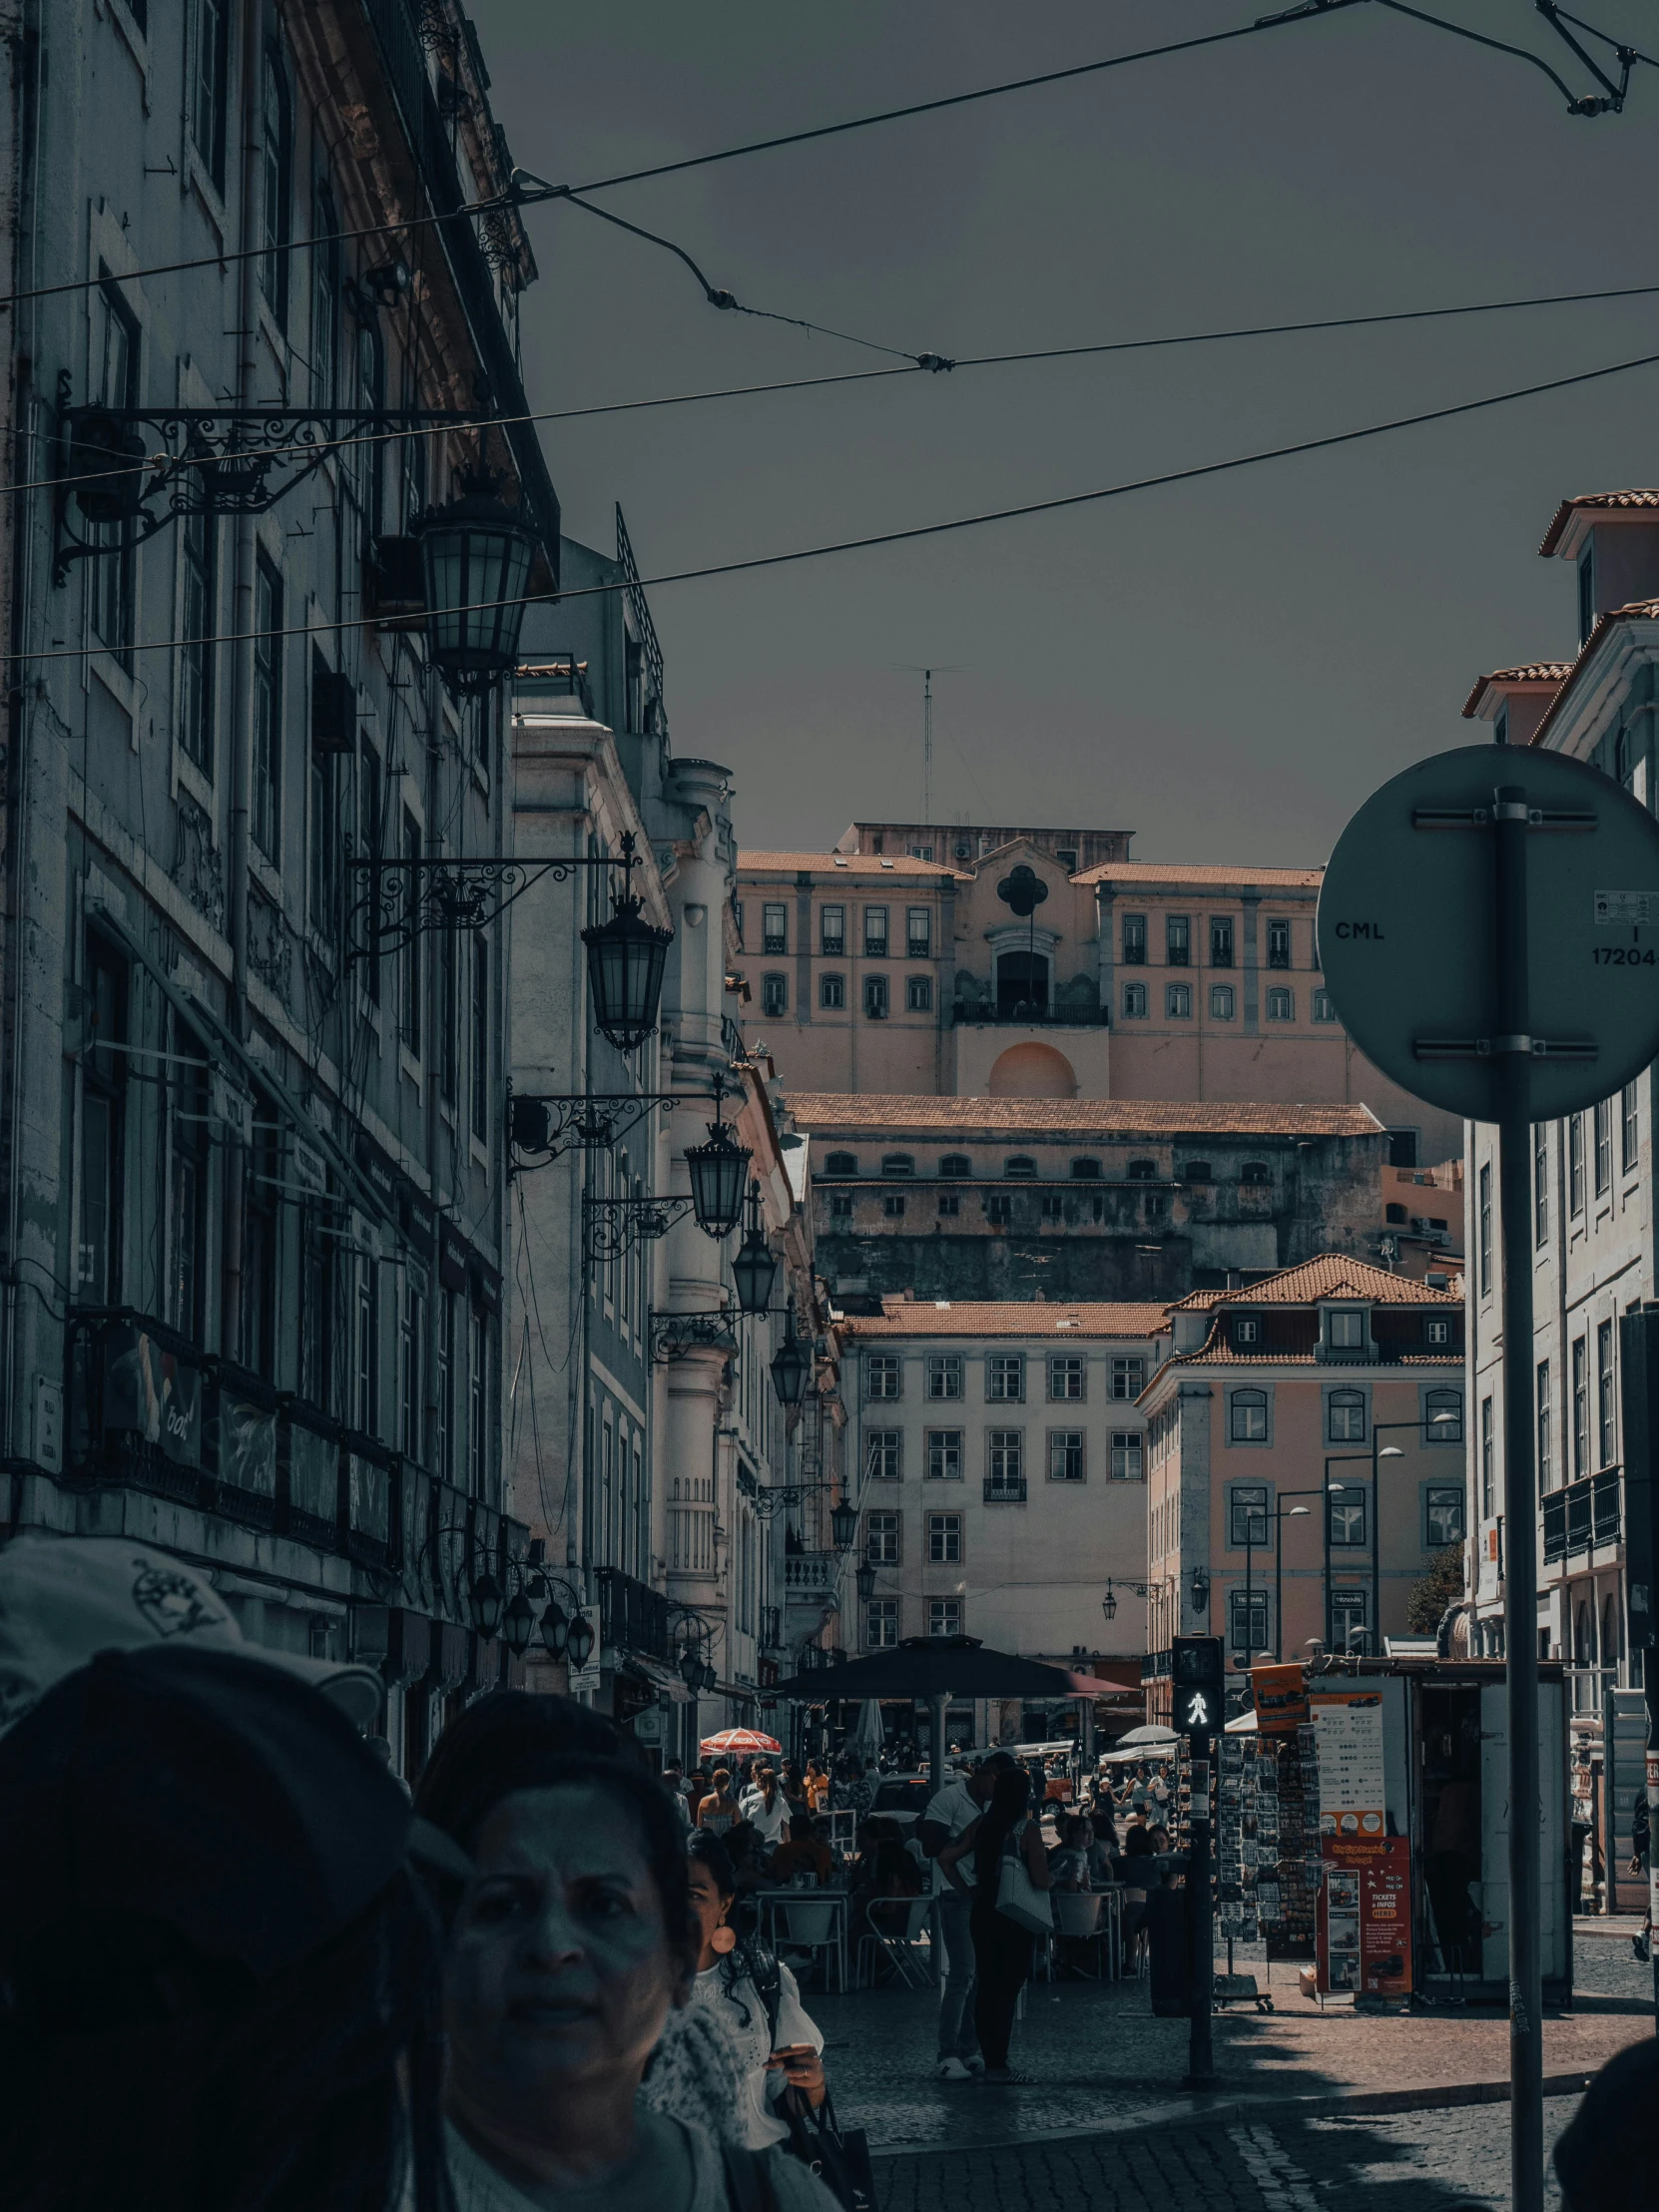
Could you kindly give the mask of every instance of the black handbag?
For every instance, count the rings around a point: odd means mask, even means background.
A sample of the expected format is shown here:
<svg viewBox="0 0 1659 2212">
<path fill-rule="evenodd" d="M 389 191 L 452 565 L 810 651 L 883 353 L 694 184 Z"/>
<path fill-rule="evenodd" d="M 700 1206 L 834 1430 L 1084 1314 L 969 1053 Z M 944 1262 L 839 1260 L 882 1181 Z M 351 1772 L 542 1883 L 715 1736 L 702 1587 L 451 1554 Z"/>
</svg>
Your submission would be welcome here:
<svg viewBox="0 0 1659 2212">
<path fill-rule="evenodd" d="M 820 2176 L 846 2212 L 875 2212 L 876 2199 L 867 2135 L 863 2129 L 839 2129 L 829 2094 L 816 2110 L 801 2092 L 791 2087 L 780 2101 L 781 2114 L 790 2128 L 789 2141 L 780 2147 Z"/>
</svg>

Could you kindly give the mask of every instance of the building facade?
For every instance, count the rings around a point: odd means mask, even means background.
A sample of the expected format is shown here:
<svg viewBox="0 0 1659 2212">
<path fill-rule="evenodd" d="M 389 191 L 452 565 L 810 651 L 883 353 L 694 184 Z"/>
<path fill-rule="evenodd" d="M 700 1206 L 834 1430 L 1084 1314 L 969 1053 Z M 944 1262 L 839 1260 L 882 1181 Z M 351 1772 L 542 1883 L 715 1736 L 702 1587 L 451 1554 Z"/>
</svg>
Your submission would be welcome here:
<svg viewBox="0 0 1659 2212">
<path fill-rule="evenodd" d="M 1317 1107 L 800 1094 L 791 1099 L 794 1121 L 813 1146 L 813 1199 L 819 1264 L 841 1302 L 909 1291 L 919 1299 L 1168 1301 L 1198 1286 L 1250 1280 L 1332 1247 L 1375 1256 L 1384 1232 L 1380 1180 L 1389 1138 L 1366 1107 Z"/>
<path fill-rule="evenodd" d="M 1654 1207 L 1654 1085 L 1649 1070 L 1614 1098 L 1534 1131 L 1533 1204 L 1534 1337 L 1530 1357 L 1538 1483 L 1538 1650 L 1567 1665 L 1573 1710 L 1590 1724 L 1600 1720 L 1605 1690 L 1641 1686 L 1642 1651 L 1631 1647 L 1624 1537 L 1624 1456 L 1618 1322 L 1659 1294 Z M 1593 765 L 1651 809 L 1655 804 L 1652 721 L 1659 690 L 1659 491 L 1636 489 L 1565 500 L 1552 520 L 1540 552 L 1573 565 L 1579 646 L 1576 658 L 1497 671 L 1474 685 L 1463 713 L 1488 725 L 1498 744 L 1556 749 Z M 1484 1655 L 1502 1654 L 1505 1554 L 1517 1537 L 1504 1508 L 1503 1347 L 1498 1319 L 1503 1243 L 1496 1201 L 1495 1131 L 1475 1124 L 1469 1132 L 1466 1232 L 1471 1419 L 1469 1454 L 1471 1642 Z"/>
<path fill-rule="evenodd" d="M 1171 1641 L 1178 1634 L 1222 1634 L 1236 1670 L 1258 1657 L 1304 1660 L 1311 1650 L 1378 1652 L 1382 1640 L 1406 1634 L 1408 1597 L 1440 1551 L 1464 1540 L 1462 1306 L 1456 1297 L 1345 1257 L 1326 1255 L 1236 1293 L 1199 1292 L 1170 1310 L 1140 1408 L 1147 1425 L 1149 1716 L 1169 1718 Z"/>
<path fill-rule="evenodd" d="M 532 431 L 472 419 L 527 412 L 516 364 L 517 297 L 536 272 L 517 218 L 450 213 L 503 193 L 510 165 L 470 28 L 454 6 L 109 5 L 43 11 L 13 81 L 8 342 L 24 488 L 10 502 L 4 851 L 3 1444 L 14 1528 L 131 1535 L 205 1567 L 254 1641 L 378 1663 L 395 1760 L 412 1775 L 446 1708 L 508 1667 L 473 1598 L 510 1543 L 499 1450 L 505 1174 L 502 928 L 486 897 L 463 929 L 427 897 L 435 867 L 474 858 L 493 871 L 508 846 L 510 770 L 500 689 L 440 681 L 413 531 L 482 467 L 535 541 L 528 591 L 557 582 L 558 504 Z"/>
<path fill-rule="evenodd" d="M 1323 870 L 1130 861 L 1127 832 L 956 830 L 925 836 L 909 829 L 861 825 L 831 853 L 746 851 L 740 856 L 737 900 L 747 1036 L 764 1041 L 793 1090 L 1009 1097 L 1351 1104 L 1368 1106 L 1389 1132 L 1392 1163 L 1415 1168 L 1454 1156 L 1462 1125 L 1405 1093 L 1367 1061 L 1340 1026 L 1319 965 L 1314 923 Z M 1124 848 L 1091 864 L 1091 843 Z"/>
</svg>

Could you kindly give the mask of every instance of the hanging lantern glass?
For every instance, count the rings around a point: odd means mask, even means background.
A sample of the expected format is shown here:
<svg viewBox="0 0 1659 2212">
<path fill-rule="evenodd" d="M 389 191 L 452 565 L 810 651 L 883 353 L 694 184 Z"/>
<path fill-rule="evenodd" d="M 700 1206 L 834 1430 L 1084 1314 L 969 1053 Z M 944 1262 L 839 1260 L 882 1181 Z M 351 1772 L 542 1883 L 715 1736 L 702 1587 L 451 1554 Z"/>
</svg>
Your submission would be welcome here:
<svg viewBox="0 0 1659 2212">
<path fill-rule="evenodd" d="M 750 1224 L 742 1244 L 733 1262 L 733 1274 L 739 1308 L 745 1314 L 761 1314 L 768 1311 L 780 1264 L 772 1251 L 760 1221 L 759 1186 L 752 1182 L 750 1198 Z"/>
<path fill-rule="evenodd" d="M 539 539 L 522 514 L 502 501 L 491 473 L 479 469 L 462 475 L 461 497 L 424 515 L 414 526 L 420 549 L 426 599 L 426 639 L 430 658 L 450 692 L 459 697 L 481 697 L 511 673 L 516 664 L 531 571 Z"/>
<path fill-rule="evenodd" d="M 1105 1593 L 1102 1599 L 1102 1612 L 1107 1621 L 1114 1619 L 1118 1608 L 1118 1601 L 1109 1578 Z"/>
<path fill-rule="evenodd" d="M 569 1623 L 556 1597 L 550 1597 L 539 1624 L 539 1631 L 544 1647 L 555 1660 L 561 1660 L 565 1657 L 569 1628 Z"/>
<path fill-rule="evenodd" d="M 798 1406 L 804 1398 L 811 1368 L 811 1349 L 796 1337 L 793 1306 L 788 1311 L 786 1338 L 771 1362 L 771 1373 L 780 1401 L 787 1406 Z"/>
<path fill-rule="evenodd" d="M 855 1571 L 854 1579 L 859 1603 L 867 1606 L 872 1601 L 876 1579 L 876 1569 L 867 1559 Z"/>
<path fill-rule="evenodd" d="M 844 1552 L 850 1551 L 856 1540 L 858 1516 L 856 1507 L 844 1497 L 832 1508 L 830 1516 L 830 1520 L 832 1543 L 837 1550 Z"/>
<path fill-rule="evenodd" d="M 503 1614 L 503 1598 L 501 1590 L 491 1573 L 486 1570 L 474 1583 L 471 1594 L 471 1608 L 475 1630 L 487 1640 L 493 1639 L 500 1631 Z"/>
<path fill-rule="evenodd" d="M 716 1688 L 717 1678 L 716 1670 L 711 1662 L 705 1660 L 700 1668 L 699 1689 L 706 1694 Z"/>
<path fill-rule="evenodd" d="M 678 1665 L 678 1670 L 688 1689 L 696 1690 L 701 1676 L 701 1662 L 695 1648 L 688 1645 L 682 1652 Z"/>
<path fill-rule="evenodd" d="M 524 1591 L 520 1588 L 506 1605 L 502 1619 L 502 1634 L 509 1650 L 515 1658 L 522 1658 L 527 1650 L 535 1632 L 536 1624 L 532 1607 Z"/>
<path fill-rule="evenodd" d="M 579 1671 L 585 1668 L 592 1653 L 594 1642 L 594 1630 L 585 1613 L 578 1612 L 570 1622 L 566 1644 L 568 1662 L 572 1669 Z"/>
<path fill-rule="evenodd" d="M 667 950 L 673 939 L 672 931 L 659 929 L 643 918 L 643 901 L 631 893 L 631 877 L 638 846 L 631 830 L 621 838 L 621 860 L 624 871 L 623 894 L 613 897 L 613 913 L 606 922 L 584 929 L 593 1017 L 601 1033 L 620 1051 L 630 1053 L 656 1031 Z"/>
<path fill-rule="evenodd" d="M 721 1239 L 730 1234 L 741 1220 L 751 1152 L 737 1143 L 721 1112 L 725 1085 L 717 1075 L 715 1090 L 717 1120 L 709 1126 L 709 1138 L 702 1144 L 688 1149 L 685 1156 L 690 1177 L 693 1208 L 699 1227 L 712 1238 Z"/>
</svg>

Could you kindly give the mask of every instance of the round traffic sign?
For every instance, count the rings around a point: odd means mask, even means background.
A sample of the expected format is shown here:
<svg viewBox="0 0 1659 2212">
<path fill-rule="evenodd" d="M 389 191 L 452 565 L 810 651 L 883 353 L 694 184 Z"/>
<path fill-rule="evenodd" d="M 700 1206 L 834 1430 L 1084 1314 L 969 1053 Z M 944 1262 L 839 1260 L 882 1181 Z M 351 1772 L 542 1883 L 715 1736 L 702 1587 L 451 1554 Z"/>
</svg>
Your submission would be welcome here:
<svg viewBox="0 0 1659 2212">
<path fill-rule="evenodd" d="M 1659 822 L 1600 771 L 1562 754 L 1487 746 L 1456 749 L 1411 766 L 1377 792 L 1348 824 L 1327 869 L 1318 909 L 1319 957 L 1340 1018 L 1361 1049 L 1384 1072 L 1426 1102 L 1479 1121 L 1497 1119 L 1504 1070 L 1518 1057 L 1527 1071 L 1530 1119 L 1545 1120 L 1583 1109 L 1617 1091 L 1659 1054 Z M 1498 788 L 1519 792 L 1524 809 L 1525 945 L 1497 941 Z M 1518 954 L 1524 963 L 1525 1031 L 1505 1035 L 1499 1014 L 1500 962 Z"/>
</svg>

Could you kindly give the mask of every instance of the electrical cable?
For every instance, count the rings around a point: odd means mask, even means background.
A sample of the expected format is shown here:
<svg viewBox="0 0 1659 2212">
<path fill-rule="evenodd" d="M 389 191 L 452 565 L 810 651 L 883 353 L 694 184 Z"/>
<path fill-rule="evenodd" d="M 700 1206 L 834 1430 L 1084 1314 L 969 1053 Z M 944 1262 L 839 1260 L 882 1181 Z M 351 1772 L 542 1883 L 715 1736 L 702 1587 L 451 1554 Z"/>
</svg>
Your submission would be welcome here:
<svg viewBox="0 0 1659 2212">
<path fill-rule="evenodd" d="M 951 371 L 1336 330 L 1647 296 L 1659 293 L 1658 283 L 1274 323 L 1255 324 L 975 356 L 901 356 L 910 366 L 843 371 L 569 408 L 477 416 L 449 425 L 371 431 L 266 449 L 273 459 L 335 452 L 457 430 L 516 427 L 750 396 L 757 396 L 913 375 L 919 365 Z M 0 498 L 154 472 L 156 455 L 144 462 L 36 479 L 0 488 Z"/>
<path fill-rule="evenodd" d="M 1496 393 L 1367 425 L 1083 491 L 852 538 L 648 577 L 582 587 L 555 595 L 532 593 L 429 610 L 428 618 L 523 606 L 561 604 L 587 598 L 748 573 L 850 552 L 863 551 L 1115 499 L 1137 492 L 1198 480 L 1273 461 L 1341 447 L 1401 430 L 1457 418 L 1513 402 L 1575 387 L 1659 363 L 1658 351 Z M 362 616 L 268 631 L 220 634 L 210 641 L 218 645 L 353 632 L 363 625 Z M 81 659 L 101 649 L 91 645 L 0 654 L 0 665 L 19 662 L 40 663 Z M 130 654 L 176 651 L 199 640 L 170 639 L 133 643 Z"/>
</svg>

